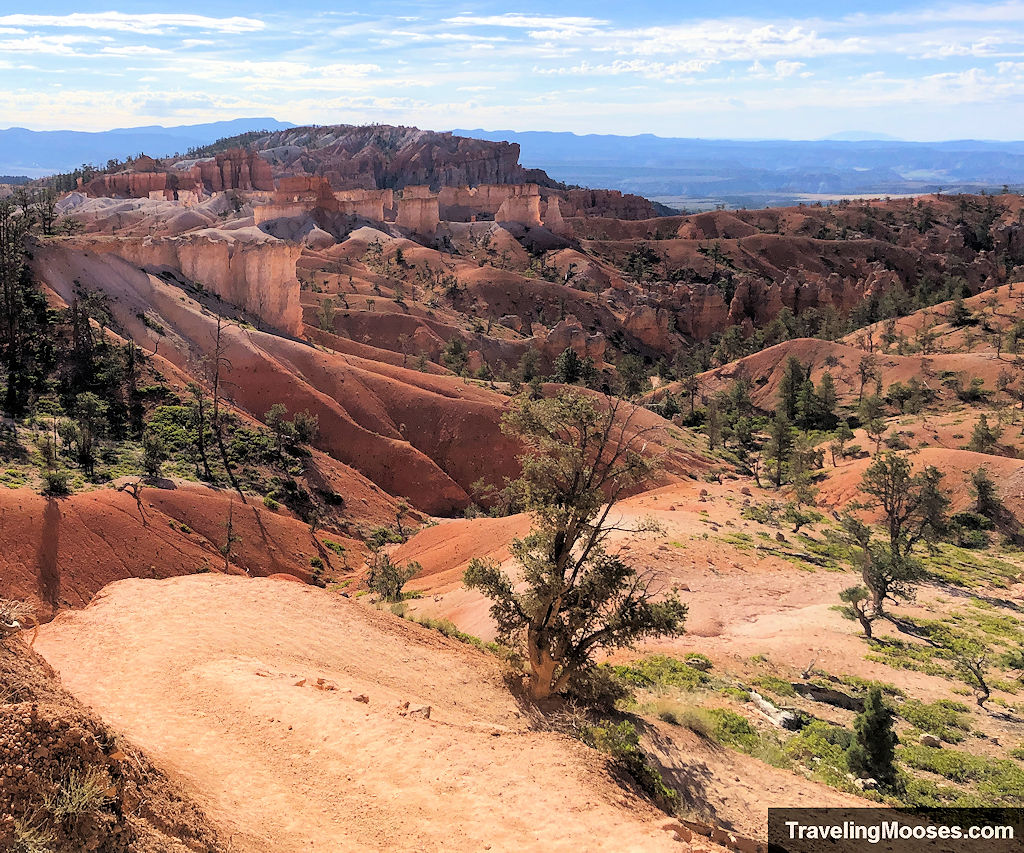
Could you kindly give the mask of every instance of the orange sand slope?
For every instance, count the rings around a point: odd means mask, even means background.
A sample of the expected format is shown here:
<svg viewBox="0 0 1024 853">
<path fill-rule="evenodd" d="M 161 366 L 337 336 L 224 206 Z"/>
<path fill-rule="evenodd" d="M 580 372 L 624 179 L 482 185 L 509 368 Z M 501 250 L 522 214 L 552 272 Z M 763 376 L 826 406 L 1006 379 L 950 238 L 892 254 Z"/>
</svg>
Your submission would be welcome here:
<svg viewBox="0 0 1024 853">
<path fill-rule="evenodd" d="M 37 646 L 75 695 L 149 751 L 161 767 L 180 777 L 238 853 L 389 850 L 510 851 L 688 850 L 660 827 L 668 819 L 611 782 L 599 754 L 564 736 L 531 730 L 503 683 L 497 662 L 483 653 L 391 616 L 318 589 L 271 580 L 202 575 L 158 581 L 132 579 L 111 585 L 84 611 L 64 612 L 42 630 Z M 399 712 L 404 703 L 432 706 L 429 719 Z"/>
<path fill-rule="evenodd" d="M 59 608 L 84 606 L 105 584 L 130 577 L 163 578 L 196 572 L 223 571 L 224 561 L 221 551 L 226 535 L 225 523 L 232 501 L 233 547 L 229 572 L 262 576 L 285 571 L 309 580 L 311 557 L 320 556 L 333 571 L 342 570 L 337 557 L 310 533 L 308 525 L 282 511 L 274 512 L 261 505 L 242 506 L 236 494 L 186 483 L 173 489 L 144 488 L 138 504 L 130 494 L 109 489 L 82 493 L 63 499 L 48 499 L 27 490 L 0 490 L 0 596 L 27 599 L 38 605 L 43 616 Z M 345 539 L 344 543 L 354 555 L 358 545 Z"/>
</svg>

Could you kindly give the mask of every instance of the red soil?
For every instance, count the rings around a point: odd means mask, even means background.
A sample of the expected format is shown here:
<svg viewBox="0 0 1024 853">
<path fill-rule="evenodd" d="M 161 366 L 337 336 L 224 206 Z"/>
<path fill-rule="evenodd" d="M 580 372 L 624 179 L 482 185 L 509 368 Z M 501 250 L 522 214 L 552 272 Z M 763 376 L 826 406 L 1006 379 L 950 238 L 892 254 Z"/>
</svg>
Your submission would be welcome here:
<svg viewBox="0 0 1024 853">
<path fill-rule="evenodd" d="M 222 572 L 260 576 L 286 572 L 310 581 L 310 558 L 320 556 L 330 573 L 343 571 L 340 559 L 309 532 L 309 526 L 284 512 L 276 513 L 260 505 L 243 505 L 235 494 L 184 483 L 174 488 L 144 488 L 139 503 L 128 493 L 108 489 L 76 494 L 63 499 L 49 499 L 27 490 L 0 490 L 0 596 L 32 601 L 44 618 L 63 607 L 83 607 L 109 582 L 131 577 L 164 578 L 199 572 Z M 226 541 L 226 521 L 231 503 L 235 537 L 228 567 L 220 550 Z M 333 536 L 348 548 L 354 562 L 358 560 L 359 543 Z"/>
</svg>

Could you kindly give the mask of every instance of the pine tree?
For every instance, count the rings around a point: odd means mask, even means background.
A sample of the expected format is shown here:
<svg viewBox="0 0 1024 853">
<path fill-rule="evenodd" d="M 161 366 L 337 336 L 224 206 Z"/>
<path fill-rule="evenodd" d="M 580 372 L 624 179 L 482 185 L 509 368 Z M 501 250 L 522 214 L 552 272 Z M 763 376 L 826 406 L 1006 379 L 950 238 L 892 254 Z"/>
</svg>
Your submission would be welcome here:
<svg viewBox="0 0 1024 853">
<path fill-rule="evenodd" d="M 557 358 L 554 365 L 556 381 L 565 384 L 575 384 L 583 378 L 584 372 L 583 359 L 571 348 L 567 347 Z"/>
<path fill-rule="evenodd" d="M 769 426 L 769 439 L 766 449 L 767 454 L 772 464 L 772 478 L 776 488 L 781 488 L 786 462 L 789 456 L 792 445 L 792 426 L 781 404 Z"/>
<path fill-rule="evenodd" d="M 709 403 L 707 408 L 705 424 L 705 429 L 708 441 L 709 450 L 713 450 L 722 443 L 722 438 L 723 418 L 719 406 L 718 401 L 713 399 Z"/>
<path fill-rule="evenodd" d="M 818 408 L 820 421 L 818 427 L 825 429 L 832 429 L 837 422 L 836 411 L 838 400 L 834 379 L 830 372 L 825 372 L 822 376 L 817 390 Z"/>
<path fill-rule="evenodd" d="M 975 425 L 967 449 L 978 453 L 992 453 L 1002 432 L 1001 428 L 990 426 L 986 415 L 982 413 Z"/>
<path fill-rule="evenodd" d="M 882 787 L 893 788 L 898 778 L 895 763 L 895 748 L 898 741 L 894 729 L 894 714 L 883 701 L 881 691 L 878 687 L 871 687 L 864 704 L 864 709 L 856 718 L 854 724 L 854 740 L 846 752 L 847 762 L 852 772 L 864 778 L 874 778 Z"/>
<path fill-rule="evenodd" d="M 502 642 L 522 642 L 530 669 L 530 692 L 537 701 L 568 690 L 592 669 L 597 653 L 630 646 L 640 639 L 678 635 L 682 630 L 687 610 L 674 592 L 656 586 L 652 572 L 637 570 L 620 555 L 605 550 L 606 537 L 616 526 L 609 518 L 616 501 L 653 477 L 654 464 L 641 454 L 651 430 L 634 424 L 638 409 L 612 397 L 602 408 L 577 391 L 563 390 L 558 396 L 537 401 L 521 396 L 503 418 L 503 432 L 519 436 L 528 449 L 522 457 L 522 483 L 533 522 L 529 535 L 513 542 L 510 551 L 521 569 L 513 579 L 493 561 L 473 558 L 464 576 L 465 586 L 479 590 L 493 602 L 491 609 Z"/>
<path fill-rule="evenodd" d="M 813 381 L 807 377 L 801 384 L 797 396 L 795 421 L 802 430 L 810 430 L 818 424 L 820 417 L 818 406 L 818 399 Z"/>
<path fill-rule="evenodd" d="M 999 514 L 1003 507 L 995 483 L 984 466 L 971 473 L 971 485 L 975 498 L 975 511 L 979 514 L 994 521 Z"/>
<path fill-rule="evenodd" d="M 805 370 L 799 359 L 794 356 L 789 356 L 779 385 L 778 400 L 780 410 L 784 413 L 787 420 L 791 422 L 797 418 L 798 412 L 798 402 L 801 390 L 806 379 Z"/>
</svg>

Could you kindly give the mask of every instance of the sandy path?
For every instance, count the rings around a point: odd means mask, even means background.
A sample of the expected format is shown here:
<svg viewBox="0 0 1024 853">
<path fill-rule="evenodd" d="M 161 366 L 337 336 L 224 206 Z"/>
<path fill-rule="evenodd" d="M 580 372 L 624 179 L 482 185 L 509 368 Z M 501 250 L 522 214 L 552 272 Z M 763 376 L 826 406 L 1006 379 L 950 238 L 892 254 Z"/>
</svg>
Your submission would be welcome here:
<svg viewBox="0 0 1024 853">
<path fill-rule="evenodd" d="M 530 731 L 490 658 L 456 642 L 321 590 L 270 580 L 201 575 L 161 581 L 129 580 L 110 585 L 85 611 L 65 612 L 43 629 L 36 646 L 61 673 L 68 688 L 110 722 L 123 729 L 161 765 L 179 776 L 233 841 L 233 851 L 527 850 L 608 851 L 686 849 L 659 828 L 665 817 L 610 783 L 598 755 L 566 737 Z M 399 716 L 398 702 L 432 705 L 430 720 Z M 337 691 L 315 689 L 318 677 L 335 683 Z M 369 704 L 353 700 L 366 693 Z"/>
</svg>

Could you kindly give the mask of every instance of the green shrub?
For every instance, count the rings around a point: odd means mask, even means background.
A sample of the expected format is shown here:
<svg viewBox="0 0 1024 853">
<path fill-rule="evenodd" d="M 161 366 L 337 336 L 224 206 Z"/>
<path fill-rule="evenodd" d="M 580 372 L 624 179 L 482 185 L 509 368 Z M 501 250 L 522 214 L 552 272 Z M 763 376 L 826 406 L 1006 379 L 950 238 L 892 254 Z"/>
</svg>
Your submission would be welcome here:
<svg viewBox="0 0 1024 853">
<path fill-rule="evenodd" d="M 43 477 L 43 494 L 50 496 L 65 496 L 71 493 L 70 480 L 68 472 L 58 470 L 44 472 Z"/>
<path fill-rule="evenodd" d="M 957 743 L 963 740 L 966 732 L 971 730 L 970 721 L 963 716 L 970 710 L 962 703 L 944 699 L 933 703 L 924 703 L 918 700 L 908 700 L 900 705 L 898 709 L 899 715 L 910 724 L 921 730 L 932 734 L 949 743 Z"/>
<path fill-rule="evenodd" d="M 343 555 L 347 549 L 339 543 L 325 538 L 323 541 L 324 546 L 333 552 L 339 555 Z"/>
<path fill-rule="evenodd" d="M 611 712 L 620 701 L 631 699 L 633 695 L 630 685 L 626 680 L 620 677 L 614 668 L 606 664 L 586 668 L 572 679 L 567 692 L 570 699 L 580 706 L 600 711 Z"/>
<path fill-rule="evenodd" d="M 280 506 L 279 502 L 269 495 L 265 495 L 263 499 L 264 506 L 272 511 L 276 511 Z"/>
<path fill-rule="evenodd" d="M 763 675 L 753 679 L 752 684 L 757 687 L 781 697 L 795 697 L 797 693 L 790 682 L 773 675 Z"/>
<path fill-rule="evenodd" d="M 673 687 L 692 690 L 702 686 L 710 680 L 706 674 L 680 660 L 664 655 L 652 655 L 626 665 L 618 665 L 612 668 L 622 680 L 637 687 L 652 688 Z"/>
<path fill-rule="evenodd" d="M 372 557 L 366 585 L 384 601 L 393 602 L 403 600 L 403 588 L 407 582 L 421 570 L 420 564 L 412 560 L 405 566 L 392 562 L 389 556 L 382 552 L 378 552 Z"/>
<path fill-rule="evenodd" d="M 853 734 L 850 730 L 819 720 L 815 720 L 801 730 L 785 744 L 784 749 L 788 756 L 811 770 L 826 783 L 839 787 L 848 787 L 847 774 L 849 770 L 847 759 L 847 751 L 853 741 Z"/>
<path fill-rule="evenodd" d="M 745 752 L 750 752 L 758 746 L 760 739 L 759 733 L 746 718 L 728 709 L 717 708 L 707 710 L 714 722 L 713 736 L 722 744 L 733 747 Z"/>
<path fill-rule="evenodd" d="M 988 805 L 1018 805 L 1024 797 L 1024 768 L 1010 759 L 994 759 L 948 748 L 938 749 L 912 743 L 900 750 L 900 756 L 910 767 L 933 773 L 960 784 L 974 783 L 978 794 L 989 799 Z"/>
</svg>

